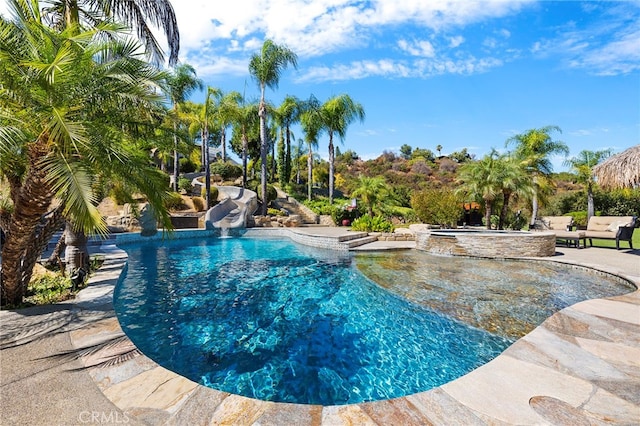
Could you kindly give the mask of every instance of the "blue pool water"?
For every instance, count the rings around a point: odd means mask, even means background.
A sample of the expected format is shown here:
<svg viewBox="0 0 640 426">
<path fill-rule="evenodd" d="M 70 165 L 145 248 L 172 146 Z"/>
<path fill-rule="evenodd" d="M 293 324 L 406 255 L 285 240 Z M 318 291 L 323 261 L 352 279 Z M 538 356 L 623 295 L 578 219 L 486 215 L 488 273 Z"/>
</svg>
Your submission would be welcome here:
<svg viewBox="0 0 640 426">
<path fill-rule="evenodd" d="M 325 405 L 344 404 L 392 398 L 427 390 L 453 380 L 494 358 L 514 341 L 512 337 L 473 326 L 423 303 L 414 303 L 365 277 L 350 254 L 299 246 L 287 240 L 231 238 L 209 240 L 205 242 L 177 241 L 125 246 L 129 259 L 126 273 L 116 289 L 115 308 L 124 331 L 143 353 L 165 367 L 201 384 L 223 391 L 271 401 Z"/>
</svg>

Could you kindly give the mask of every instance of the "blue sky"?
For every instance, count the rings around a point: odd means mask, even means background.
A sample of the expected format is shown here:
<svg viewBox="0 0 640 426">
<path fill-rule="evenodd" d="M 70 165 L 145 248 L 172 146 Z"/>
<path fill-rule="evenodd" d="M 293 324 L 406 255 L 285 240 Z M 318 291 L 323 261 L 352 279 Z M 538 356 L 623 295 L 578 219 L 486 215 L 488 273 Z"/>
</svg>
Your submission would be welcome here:
<svg viewBox="0 0 640 426">
<path fill-rule="evenodd" d="M 286 70 L 276 91 L 267 90 L 267 98 L 278 105 L 287 94 L 306 99 L 312 94 L 322 101 L 345 92 L 365 107 L 366 122 L 351 124 L 341 150 L 352 149 L 364 159 L 375 158 L 385 150 L 398 152 L 400 145 L 432 149 L 441 144 L 445 154 L 465 148 L 480 158 L 493 147 L 503 151 L 507 138 L 532 128 L 557 124 L 563 131 L 553 137 L 566 143 L 574 156 L 582 149 L 597 150 L 610 148 L 616 153 L 640 142 L 640 1 L 499 1 L 389 0 L 367 1 L 331 0 L 234 0 L 229 2 L 201 0 L 173 0 L 181 35 L 181 61 L 193 65 L 206 84 L 223 90 L 245 92 L 247 99 L 257 99 L 259 91 L 248 72 L 249 57 L 258 51 L 266 37 L 285 45 L 298 54 L 298 69 Z M 328 138 L 322 137 L 318 152 L 326 159 Z M 553 159 L 556 171 L 563 170 L 561 157 Z M 204 101 L 203 92 L 193 96 L 193 101 Z M 296 138 L 303 138 L 302 130 L 295 128 Z"/>
<path fill-rule="evenodd" d="M 402 144 L 434 150 L 439 143 L 444 154 L 465 148 L 480 158 L 493 147 L 503 150 L 507 138 L 532 128 L 557 124 L 563 131 L 554 137 L 566 143 L 574 156 L 582 149 L 596 150 L 610 148 L 616 153 L 640 142 L 640 2 L 548 1 L 510 1 L 490 2 L 398 0 L 362 1 L 319 0 L 236 0 L 232 2 L 174 1 L 182 38 L 181 61 L 193 64 L 206 84 L 228 91 L 245 91 L 247 98 L 258 98 L 258 89 L 248 72 L 249 57 L 258 51 L 265 37 L 285 45 L 298 54 L 298 69 L 284 72 L 277 91 L 267 90 L 267 99 L 278 105 L 287 94 L 305 98 L 312 94 L 322 101 L 345 92 L 365 107 L 366 117 L 364 124 L 354 123 L 348 130 L 342 150 L 352 149 L 364 159 L 375 158 L 385 150 L 397 152 Z M 326 158 L 328 138 L 322 138 L 319 153 Z M 562 170 L 562 157 L 553 160 L 557 171 Z M 296 137 L 304 137 L 298 128 Z M 201 93 L 193 100 L 202 101 Z"/>
</svg>

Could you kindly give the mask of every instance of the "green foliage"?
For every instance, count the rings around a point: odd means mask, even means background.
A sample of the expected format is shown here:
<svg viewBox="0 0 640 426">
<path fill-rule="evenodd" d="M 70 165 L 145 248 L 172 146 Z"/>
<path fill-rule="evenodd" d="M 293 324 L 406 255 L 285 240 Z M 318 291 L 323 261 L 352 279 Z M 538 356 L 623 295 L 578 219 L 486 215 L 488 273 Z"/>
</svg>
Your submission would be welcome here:
<svg viewBox="0 0 640 426">
<path fill-rule="evenodd" d="M 133 198 L 131 194 L 124 185 L 119 182 L 114 182 L 109 192 L 110 197 L 113 199 L 116 204 L 121 205 L 134 202 Z"/>
<path fill-rule="evenodd" d="M 210 170 L 211 174 L 217 174 L 221 176 L 225 180 L 230 180 L 238 178 L 242 175 L 242 167 L 241 167 L 229 162 L 218 161 L 210 164 Z"/>
<path fill-rule="evenodd" d="M 201 197 L 192 197 L 191 199 L 194 206 L 194 209 L 198 212 L 204 211 L 205 209 L 205 199 Z"/>
<path fill-rule="evenodd" d="M 416 159 L 421 158 L 426 161 L 429 162 L 433 162 L 435 159 L 434 153 L 430 150 L 429 149 L 415 148 L 411 154 L 411 159 Z"/>
<path fill-rule="evenodd" d="M 267 215 L 272 216 L 286 216 L 286 213 L 279 209 L 272 208 L 268 208 L 267 211 Z"/>
<path fill-rule="evenodd" d="M 283 137 L 280 137 L 277 144 L 277 167 L 278 181 L 281 187 L 283 187 L 288 183 L 289 179 L 287 172 L 287 168 L 285 145 Z"/>
<path fill-rule="evenodd" d="M 624 189 L 609 191 L 605 191 L 598 189 L 594 191 L 594 203 L 596 209 L 606 216 L 636 216 L 640 217 L 640 188 L 634 189 Z M 583 211 L 587 211 L 587 199 L 585 191 L 581 190 L 564 194 L 553 199 L 549 205 L 544 210 L 543 215 L 563 215 L 572 212 Z"/>
<path fill-rule="evenodd" d="M 182 198 L 180 193 L 176 192 L 169 192 L 166 197 L 164 201 L 164 205 L 166 209 L 170 210 L 174 210 L 178 209 L 182 206 L 183 202 Z"/>
<path fill-rule="evenodd" d="M 190 159 L 184 157 L 179 159 L 179 169 L 180 173 L 191 173 L 196 171 L 197 167 L 197 165 Z"/>
<path fill-rule="evenodd" d="M 572 216 L 574 225 L 578 226 L 579 227 L 583 227 L 583 228 L 587 226 L 587 212 L 586 210 L 584 211 L 577 211 L 569 212 L 568 215 Z"/>
<path fill-rule="evenodd" d="M 267 184 L 267 204 L 271 203 L 273 201 L 277 198 L 277 192 L 276 188 L 272 185 L 271 184 Z M 261 185 L 258 185 L 258 187 L 256 191 L 260 200 L 264 200 L 264 198 L 262 195 L 262 190 Z"/>
<path fill-rule="evenodd" d="M 60 302 L 72 298 L 74 294 L 72 290 L 72 285 L 70 279 L 58 274 L 53 275 L 46 275 L 33 279 L 29 284 L 24 302 L 30 305 L 42 305 Z"/>
<path fill-rule="evenodd" d="M 394 228 L 392 223 L 380 215 L 372 217 L 367 214 L 354 220 L 351 225 L 351 229 L 356 231 L 373 232 L 386 232 L 388 233 L 393 232 Z"/>
<path fill-rule="evenodd" d="M 187 192 L 187 193 L 191 192 L 193 188 L 190 180 L 186 178 L 182 177 L 180 177 L 178 181 L 178 189 L 181 191 Z"/>
<path fill-rule="evenodd" d="M 412 148 L 411 146 L 407 144 L 403 144 L 400 148 L 400 152 L 401 156 L 405 159 L 410 159 L 412 155 Z"/>
<path fill-rule="evenodd" d="M 464 214 L 462 199 L 455 192 L 444 189 L 431 189 L 418 192 L 412 197 L 411 202 L 412 207 L 419 219 L 425 223 L 436 224 L 447 227 L 456 227 L 458 221 Z"/>
<path fill-rule="evenodd" d="M 215 204 L 217 200 L 219 195 L 219 191 L 217 187 L 211 185 L 209 195 L 211 205 Z M 201 197 L 206 200 L 206 187 L 203 186 L 201 190 Z"/>
<path fill-rule="evenodd" d="M 457 151 L 450 154 L 449 157 L 450 158 L 454 161 L 458 163 L 463 163 L 469 161 L 473 159 L 473 156 L 469 154 L 467 148 L 463 148 L 461 151 Z"/>
<path fill-rule="evenodd" d="M 514 214 L 513 212 L 509 212 L 506 218 L 505 223 L 505 228 L 513 230 L 521 230 L 524 228 L 528 221 L 526 216 L 519 213 L 519 212 Z"/>
<path fill-rule="evenodd" d="M 393 217 L 398 219 L 404 223 L 415 223 L 420 221 L 418 217 L 413 209 L 409 207 L 393 206 L 387 206 L 385 205 L 382 212 L 384 216 L 389 218 Z"/>
</svg>

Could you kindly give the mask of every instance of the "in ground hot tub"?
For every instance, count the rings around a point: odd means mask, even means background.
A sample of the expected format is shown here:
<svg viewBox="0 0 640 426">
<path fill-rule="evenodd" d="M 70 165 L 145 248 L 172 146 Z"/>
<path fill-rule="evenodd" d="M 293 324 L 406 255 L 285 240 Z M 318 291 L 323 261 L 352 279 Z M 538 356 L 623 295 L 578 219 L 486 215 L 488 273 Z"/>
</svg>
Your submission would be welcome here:
<svg viewBox="0 0 640 426">
<path fill-rule="evenodd" d="M 416 248 L 432 253 L 437 254 L 499 258 L 542 257 L 553 256 L 555 252 L 556 237 L 553 232 L 508 231 L 469 229 L 445 229 L 443 230 L 425 230 L 416 232 Z"/>
</svg>

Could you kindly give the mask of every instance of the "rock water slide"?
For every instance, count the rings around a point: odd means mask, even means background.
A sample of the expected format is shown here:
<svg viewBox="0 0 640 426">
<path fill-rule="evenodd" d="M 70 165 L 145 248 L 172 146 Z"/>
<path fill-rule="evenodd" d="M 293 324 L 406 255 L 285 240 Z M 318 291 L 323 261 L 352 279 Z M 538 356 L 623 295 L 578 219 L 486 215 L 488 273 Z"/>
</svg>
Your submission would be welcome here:
<svg viewBox="0 0 640 426">
<path fill-rule="evenodd" d="M 206 229 L 210 229 L 219 228 L 223 229 L 230 228 L 242 228 L 246 227 L 248 218 L 257 210 L 257 194 L 253 191 L 239 187 L 231 186 L 217 186 L 219 193 L 219 197 L 223 197 L 219 203 L 208 210 L 205 216 L 205 225 Z"/>
</svg>

